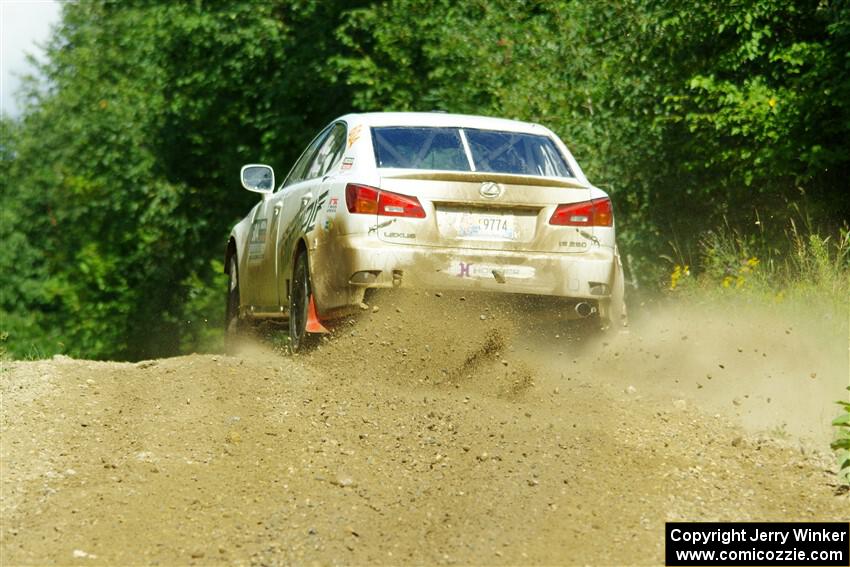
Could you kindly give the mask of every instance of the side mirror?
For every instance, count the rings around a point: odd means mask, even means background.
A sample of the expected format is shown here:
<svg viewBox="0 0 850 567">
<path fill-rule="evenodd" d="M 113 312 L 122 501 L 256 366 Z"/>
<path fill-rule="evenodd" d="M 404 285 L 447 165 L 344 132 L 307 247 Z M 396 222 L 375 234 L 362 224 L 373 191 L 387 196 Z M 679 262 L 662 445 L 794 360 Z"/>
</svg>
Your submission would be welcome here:
<svg viewBox="0 0 850 567">
<path fill-rule="evenodd" d="M 249 164 L 242 167 L 240 174 L 242 186 L 249 191 L 264 194 L 269 194 L 274 190 L 275 184 L 275 178 L 273 169 L 269 166 L 261 164 Z"/>
</svg>

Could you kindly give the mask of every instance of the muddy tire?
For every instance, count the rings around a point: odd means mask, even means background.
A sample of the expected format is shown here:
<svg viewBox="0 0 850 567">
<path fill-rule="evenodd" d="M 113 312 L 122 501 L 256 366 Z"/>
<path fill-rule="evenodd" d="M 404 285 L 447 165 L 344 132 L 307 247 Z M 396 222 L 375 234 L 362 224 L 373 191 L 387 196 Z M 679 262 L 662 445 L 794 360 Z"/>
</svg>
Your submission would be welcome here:
<svg viewBox="0 0 850 567">
<path fill-rule="evenodd" d="M 602 323 L 604 329 L 619 332 L 628 326 L 628 319 L 625 298 L 625 278 L 621 258 L 618 251 L 615 254 L 616 259 L 612 290 L 612 294 L 608 311 L 608 317 Z"/>
<path fill-rule="evenodd" d="M 246 323 L 240 316 L 239 312 L 240 302 L 240 296 L 238 266 L 236 255 L 232 254 L 228 260 L 229 266 L 229 274 L 226 298 L 225 321 L 225 333 L 224 340 L 225 352 L 229 354 L 234 354 L 240 343 L 245 338 Z"/>
<path fill-rule="evenodd" d="M 307 252 L 302 252 L 297 257 L 293 270 L 292 284 L 290 294 L 289 328 L 290 348 L 293 352 L 303 352 L 315 346 L 319 340 L 319 336 L 306 332 L 306 326 L 310 299 L 312 292 L 312 287 L 310 279 Z"/>
</svg>

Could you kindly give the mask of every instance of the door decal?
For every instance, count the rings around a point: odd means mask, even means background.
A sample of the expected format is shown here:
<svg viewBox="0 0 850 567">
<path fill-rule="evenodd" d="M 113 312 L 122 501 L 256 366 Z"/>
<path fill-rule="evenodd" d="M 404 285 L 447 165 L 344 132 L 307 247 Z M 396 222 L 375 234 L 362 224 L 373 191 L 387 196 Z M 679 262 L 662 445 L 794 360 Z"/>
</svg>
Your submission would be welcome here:
<svg viewBox="0 0 850 567">
<path fill-rule="evenodd" d="M 248 258 L 249 261 L 262 259 L 264 254 L 264 249 L 267 236 L 267 219 L 257 219 L 252 223 L 250 235 L 249 239 Z"/>
<path fill-rule="evenodd" d="M 329 192 L 325 191 L 317 198 L 305 205 L 300 214 L 300 225 L 302 234 L 305 234 L 313 230 L 319 210 L 323 207 Z"/>
</svg>

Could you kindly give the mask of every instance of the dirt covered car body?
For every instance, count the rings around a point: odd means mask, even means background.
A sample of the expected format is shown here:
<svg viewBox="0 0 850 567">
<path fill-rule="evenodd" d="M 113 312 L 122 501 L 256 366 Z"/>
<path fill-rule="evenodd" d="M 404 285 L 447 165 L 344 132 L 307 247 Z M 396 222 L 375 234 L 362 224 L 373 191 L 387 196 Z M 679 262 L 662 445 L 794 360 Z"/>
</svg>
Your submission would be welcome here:
<svg viewBox="0 0 850 567">
<path fill-rule="evenodd" d="M 231 279 L 228 312 L 229 326 L 246 317 L 289 317 L 294 340 L 305 333 L 312 318 L 331 319 L 358 307 L 368 289 L 416 286 L 444 290 L 455 289 L 557 297 L 568 316 L 598 316 L 602 325 L 623 321 L 622 274 L 616 246 L 612 204 L 604 192 L 590 184 L 564 143 L 544 126 L 509 120 L 439 113 L 375 113 L 346 115 L 332 122 L 310 143 L 283 182 L 275 188 L 274 171 L 266 165 L 247 165 L 242 170 L 242 185 L 264 197 L 230 233 L 225 265 Z"/>
</svg>

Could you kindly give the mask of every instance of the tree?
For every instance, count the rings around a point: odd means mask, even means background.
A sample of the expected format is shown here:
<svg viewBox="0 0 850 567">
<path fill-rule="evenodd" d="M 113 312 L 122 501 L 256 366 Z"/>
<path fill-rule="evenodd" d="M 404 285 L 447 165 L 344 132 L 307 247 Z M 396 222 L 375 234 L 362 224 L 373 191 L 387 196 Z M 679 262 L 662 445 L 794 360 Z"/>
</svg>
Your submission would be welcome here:
<svg viewBox="0 0 850 567">
<path fill-rule="evenodd" d="M 98 357 L 138 358 L 177 352 L 193 321 L 220 319 L 219 313 L 186 313 L 186 299 L 202 285 L 213 295 L 211 260 L 221 256 L 229 226 L 249 208 L 252 197 L 238 189 L 237 174 L 240 163 L 263 160 L 286 167 L 323 122 L 348 110 L 346 87 L 323 78 L 323 53 L 336 51 L 334 37 L 315 33 L 341 11 L 333 2 L 279 2 L 258 4 L 111 2 L 65 4 L 60 28 L 47 48 L 46 87 L 30 93 L 30 104 L 21 124 L 9 170 L 15 192 L 3 191 L 10 206 L 10 231 L 35 246 L 38 254 L 24 262 L 38 273 L 44 305 L 22 296 L 4 298 L 2 310 L 9 314 L 35 308 L 38 314 L 28 325 L 12 328 L 10 343 L 20 356 L 37 337 L 53 333 L 63 337 L 64 349 L 71 354 Z M 190 305 L 212 306 L 212 301 L 192 301 Z"/>
</svg>

